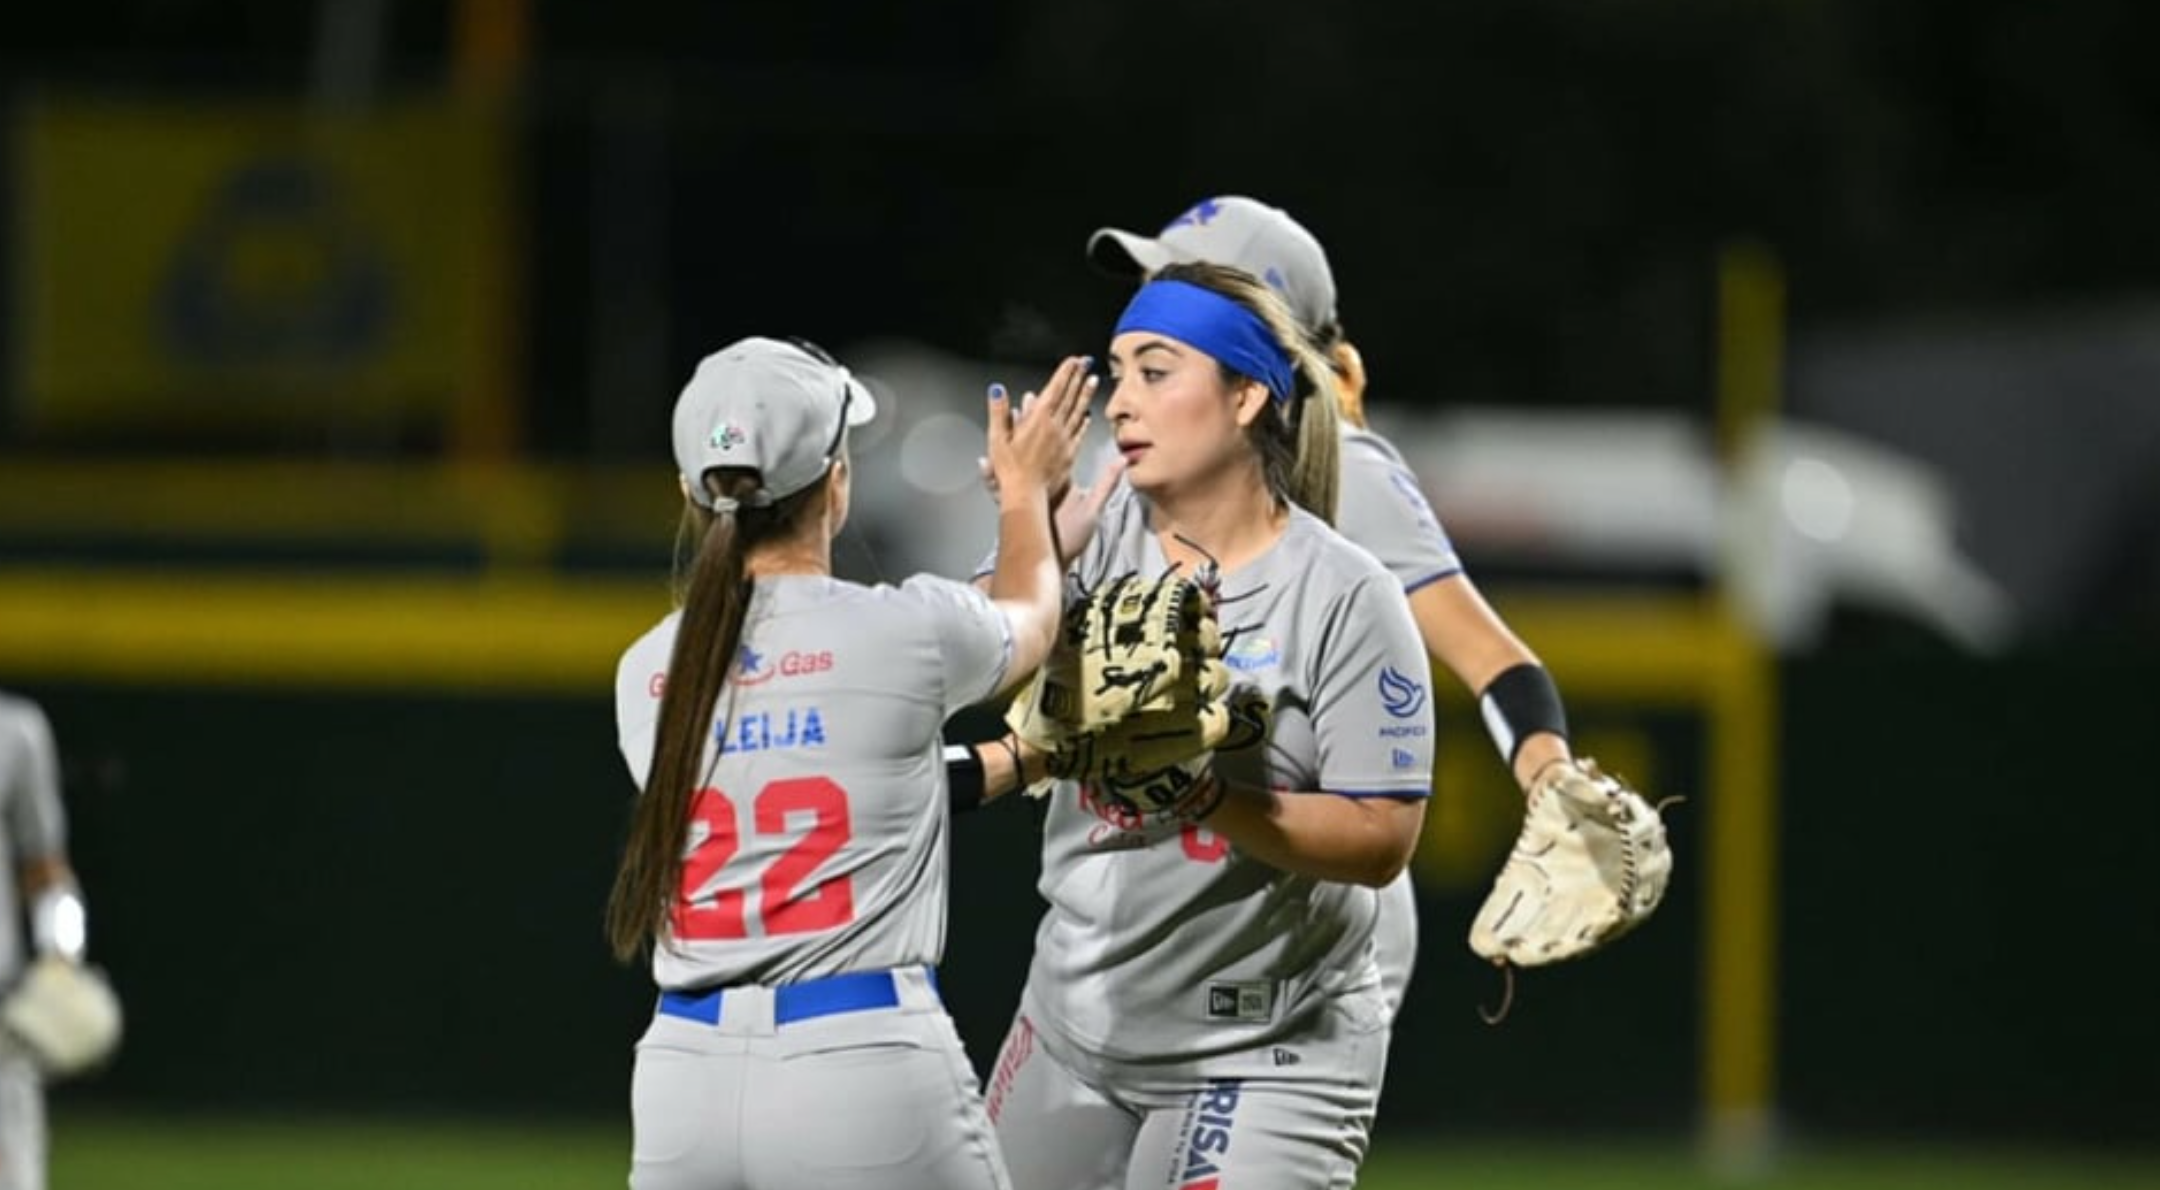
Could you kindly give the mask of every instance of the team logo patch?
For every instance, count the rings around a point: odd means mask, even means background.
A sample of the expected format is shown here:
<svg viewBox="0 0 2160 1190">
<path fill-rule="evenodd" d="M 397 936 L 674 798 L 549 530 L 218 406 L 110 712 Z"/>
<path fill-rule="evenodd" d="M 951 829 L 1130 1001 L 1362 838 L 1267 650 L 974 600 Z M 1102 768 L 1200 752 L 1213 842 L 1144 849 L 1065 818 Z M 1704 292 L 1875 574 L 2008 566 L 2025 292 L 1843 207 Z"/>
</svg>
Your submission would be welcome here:
<svg viewBox="0 0 2160 1190">
<path fill-rule="evenodd" d="M 1275 988 L 1268 982 L 1211 983 L 1207 988 L 1207 1014 L 1210 1018 L 1251 1022 L 1263 1022 L 1271 1019 Z"/>
<path fill-rule="evenodd" d="M 789 650 L 772 659 L 746 645 L 738 650 L 736 672 L 732 682 L 739 687 L 757 686 L 778 677 L 789 678 L 825 672 L 833 667 L 834 658 L 831 651 Z"/>
<path fill-rule="evenodd" d="M 1423 684 L 1390 666 L 1383 669 L 1378 678 L 1378 688 L 1383 707 L 1394 718 L 1408 718 L 1422 710 L 1425 704 L 1426 690 Z"/>
<path fill-rule="evenodd" d="M 1248 673 L 1268 669 L 1279 665 L 1281 661 L 1281 650 L 1273 639 L 1264 635 L 1255 634 L 1241 636 L 1226 650 L 1223 660 L 1225 665 L 1232 669 Z"/>
<path fill-rule="evenodd" d="M 1418 758 L 1415 752 L 1400 747 L 1391 749 L 1391 762 L 1393 767 L 1398 770 L 1408 770 L 1416 767 L 1418 763 Z"/>
<path fill-rule="evenodd" d="M 747 440 L 747 433 L 740 427 L 731 423 L 723 423 L 710 434 L 709 442 L 712 447 L 725 451 L 744 444 Z"/>
</svg>

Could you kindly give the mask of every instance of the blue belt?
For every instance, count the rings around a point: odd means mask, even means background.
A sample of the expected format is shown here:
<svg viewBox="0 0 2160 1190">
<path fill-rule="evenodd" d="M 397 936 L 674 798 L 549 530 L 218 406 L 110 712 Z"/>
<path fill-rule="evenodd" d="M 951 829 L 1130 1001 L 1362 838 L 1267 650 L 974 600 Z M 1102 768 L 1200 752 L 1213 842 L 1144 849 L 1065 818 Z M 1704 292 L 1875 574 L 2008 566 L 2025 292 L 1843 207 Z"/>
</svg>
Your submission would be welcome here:
<svg viewBox="0 0 2160 1190">
<path fill-rule="evenodd" d="M 895 976 L 888 970 L 839 975 L 774 987 L 774 1022 L 783 1024 L 830 1015 L 898 1006 L 900 1002 Z M 699 991 L 664 990 L 660 995 L 659 1012 L 716 1026 L 720 1018 L 722 1000 L 726 987 Z M 932 990 L 937 989 L 935 970 L 928 971 Z"/>
</svg>

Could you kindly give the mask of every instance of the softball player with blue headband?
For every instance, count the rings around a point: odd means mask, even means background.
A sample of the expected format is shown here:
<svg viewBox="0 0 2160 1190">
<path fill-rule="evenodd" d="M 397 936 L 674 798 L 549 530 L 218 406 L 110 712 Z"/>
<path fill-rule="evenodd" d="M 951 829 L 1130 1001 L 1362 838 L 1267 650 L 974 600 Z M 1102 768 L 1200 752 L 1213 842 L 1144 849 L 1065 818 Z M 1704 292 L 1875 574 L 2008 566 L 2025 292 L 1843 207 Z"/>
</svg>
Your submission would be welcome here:
<svg viewBox="0 0 2160 1190">
<path fill-rule="evenodd" d="M 1019 1010 L 990 1078 L 989 1107 L 1019 1190 L 1224 1186 L 1273 1188 L 1350 1186 L 1365 1154 L 1388 1046 L 1391 1016 L 1372 942 L 1379 890 L 1401 873 L 1415 845 L 1429 792 L 1434 725 L 1421 644 L 1400 585 L 1376 559 L 1332 530 L 1340 441 L 1335 390 L 1325 362 L 1304 343 L 1280 297 L 1251 275 L 1217 266 L 1184 263 L 1161 270 L 1119 318 L 1108 358 L 1115 388 L 1106 405 L 1124 468 L 1073 568 L 1073 580 L 1090 589 L 1121 575 L 1184 571 L 1212 583 L 1231 678 L 1273 705 L 1264 744 L 1203 759 L 1219 798 L 1197 800 L 1174 815 L 1136 817 L 1077 781 L 1057 781 L 1047 793 L 1040 892 L 1047 902 Z M 1023 747 L 1021 780 L 1041 781 L 1046 761 Z"/>
<path fill-rule="evenodd" d="M 1291 358 L 1260 319 L 1230 299 L 1195 283 L 1166 278 L 1143 286 L 1124 310 L 1113 332 L 1115 337 L 1138 331 L 1156 331 L 1175 338 L 1211 356 L 1232 372 L 1260 382 L 1277 403 L 1287 403 L 1295 396 L 1294 369 Z"/>
<path fill-rule="evenodd" d="M 1401 451 L 1365 422 L 1364 404 L 1367 376 L 1364 358 L 1346 334 L 1338 310 L 1336 282 L 1324 248 L 1314 235 L 1282 209 L 1248 196 L 1230 195 L 1203 199 L 1176 216 L 1153 236 L 1112 228 L 1098 229 L 1086 242 L 1089 261 L 1110 275 L 1143 281 L 1177 262 L 1205 261 L 1230 266 L 1262 279 L 1284 299 L 1306 340 L 1326 356 L 1342 396 L 1341 488 L 1333 524 L 1347 537 L 1375 555 L 1401 583 L 1429 654 L 1477 697 L 1482 718 L 1499 756 L 1527 797 L 1525 832 L 1517 851 L 1535 844 L 1532 809 L 1553 786 L 1573 782 L 1586 765 L 1571 753 L 1567 712 L 1554 677 L 1477 588 Z M 1513 961 L 1548 961 L 1598 945 L 1577 937 L 1562 949 L 1540 946 L 1547 933 L 1514 897 L 1517 888 L 1503 869 L 1471 929 L 1471 944 L 1481 954 Z M 1419 934 L 1415 899 L 1407 872 L 1383 892 L 1376 936 L 1389 1002 L 1399 1011 L 1414 966 Z"/>
<path fill-rule="evenodd" d="M 1001 536 L 1008 546 L 986 591 L 928 575 L 872 588 L 833 578 L 830 548 L 850 509 L 849 429 L 873 415 L 873 394 L 828 356 L 806 344 L 753 337 L 706 357 L 674 407 L 674 447 L 696 549 L 679 608 L 628 648 L 619 665 L 616 699 L 621 752 L 640 788 L 608 913 L 610 940 L 622 960 L 649 955 L 660 996 L 632 1072 L 632 1185 L 637 1190 L 748 1190 L 764 1186 L 991 1190 L 1010 1185 L 970 1066 L 933 977 L 946 932 L 949 819 L 941 726 L 956 710 L 1008 691 L 1044 661 L 1059 623 L 1061 581 L 1050 534 L 1048 491 L 1070 473 L 1094 387 L 1084 359 L 1065 360 L 1018 425 L 1000 388 L 991 393 L 986 453 L 998 481 Z"/>
</svg>

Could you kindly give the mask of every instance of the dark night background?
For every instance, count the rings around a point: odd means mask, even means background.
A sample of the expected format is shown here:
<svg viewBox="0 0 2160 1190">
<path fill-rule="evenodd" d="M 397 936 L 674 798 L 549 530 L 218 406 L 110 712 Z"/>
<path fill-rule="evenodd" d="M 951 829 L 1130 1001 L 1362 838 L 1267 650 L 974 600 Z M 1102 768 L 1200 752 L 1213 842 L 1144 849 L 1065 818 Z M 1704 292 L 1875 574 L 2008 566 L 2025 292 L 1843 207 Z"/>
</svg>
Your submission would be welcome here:
<svg viewBox="0 0 2160 1190">
<path fill-rule="evenodd" d="M 1458 410 L 1656 412 L 1705 426 L 1716 416 L 1716 260 L 1732 244 L 1763 245 L 1784 267 L 1790 413 L 1904 450 L 1953 478 L 1960 538 L 2018 601 L 2016 631 L 1994 652 L 1965 651 L 1910 618 L 1840 602 L 1820 638 L 1779 656 L 1779 1113 L 1795 1131 L 2150 1149 L 2160 1097 L 2152 885 L 2140 872 L 2152 777 L 2113 758 L 2160 724 L 2160 77 L 2160 7 L 2131 0 L 1463 0 L 1441 3 L 582 3 L 536 0 L 505 115 L 512 201 L 511 465 L 647 468 L 665 482 L 665 415 L 699 356 L 744 333 L 803 334 L 835 347 L 900 342 L 959 359 L 1025 367 L 1099 346 L 1126 289 L 1089 271 L 1081 247 L 1098 226 L 1151 231 L 1204 195 L 1251 193 L 1290 210 L 1326 244 L 1379 415 L 1406 424 Z M 0 642 L 0 683 L 43 699 L 71 753 L 70 799 L 99 951 L 130 997 L 126 1060 L 60 1102 L 143 1111 L 313 1109 L 618 1117 L 646 979 L 607 964 L 597 925 L 622 809 L 605 686 L 465 691 L 415 681 L 298 688 L 211 673 L 109 679 Z M 1530 977 L 1504 1030 L 1474 1019 L 1497 985 L 1460 945 L 1480 884 L 1425 884 L 1425 958 L 1402 1022 L 1380 1135 L 1685 1130 L 1698 1111 L 1702 828 L 1681 817 L 1674 897 L 1653 927 L 1592 962 Z M 322 5 L 137 0 L 12 12 L 0 33 L 0 100 L 93 95 L 156 103 L 245 98 L 345 109 L 443 93 L 456 71 L 456 4 L 400 0 L 371 4 L 382 40 L 356 81 L 329 82 Z M 308 422 L 56 429 L 0 419 L 0 467 L 238 460 L 433 466 L 460 449 L 440 421 L 351 436 Z M 1033 827 L 1014 806 L 957 825 L 948 997 L 979 1067 L 1002 1034 L 1032 928 Z M 436 538 L 171 540 L 22 503 L 0 517 L 0 579 L 62 558 L 120 574 L 149 559 L 336 572 L 355 557 L 410 573 L 471 560 Z M 1585 701 L 1579 718 L 1647 742 L 1670 788 L 1701 787 L 1690 717 Z M 1495 588 L 1582 589 L 1582 570 L 1490 546 Z M 584 543 L 606 572 L 665 573 L 665 521 L 632 543 Z M 25 292 L 0 295 L 0 357 L 26 351 Z M 0 202 L 22 205 L 22 158 L 0 158 Z M 1484 749 L 1473 719 L 1458 716 L 1449 747 Z"/>
</svg>

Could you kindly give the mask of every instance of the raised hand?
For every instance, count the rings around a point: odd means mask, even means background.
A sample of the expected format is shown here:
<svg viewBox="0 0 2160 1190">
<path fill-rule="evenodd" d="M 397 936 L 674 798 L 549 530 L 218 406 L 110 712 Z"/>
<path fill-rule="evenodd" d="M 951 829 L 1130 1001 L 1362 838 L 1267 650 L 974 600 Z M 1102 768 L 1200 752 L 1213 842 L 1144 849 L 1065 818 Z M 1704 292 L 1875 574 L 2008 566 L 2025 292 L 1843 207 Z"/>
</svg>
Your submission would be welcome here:
<svg viewBox="0 0 2160 1190">
<path fill-rule="evenodd" d="M 1000 501 L 1040 493 L 1048 499 L 1070 487 L 1071 470 L 1089 421 L 1089 408 L 1098 380 L 1089 374 L 1086 357 L 1066 357 L 1039 391 L 1025 396 L 1018 412 L 1001 386 L 991 386 L 985 457 L 987 482 Z"/>
</svg>

